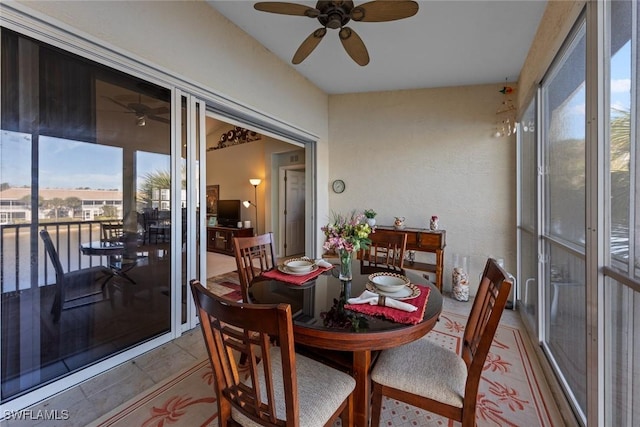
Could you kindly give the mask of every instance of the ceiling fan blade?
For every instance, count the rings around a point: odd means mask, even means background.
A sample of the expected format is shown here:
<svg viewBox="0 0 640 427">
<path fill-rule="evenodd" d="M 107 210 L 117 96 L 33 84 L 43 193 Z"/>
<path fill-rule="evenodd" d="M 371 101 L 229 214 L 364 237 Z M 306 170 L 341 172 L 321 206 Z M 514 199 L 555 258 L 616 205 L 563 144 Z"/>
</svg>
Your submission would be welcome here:
<svg viewBox="0 0 640 427">
<path fill-rule="evenodd" d="M 344 48 L 348 54 L 358 65 L 363 66 L 367 65 L 369 62 L 369 57 L 368 52 L 362 40 L 355 31 L 348 27 L 344 27 L 340 30 L 339 35 L 340 39 Z"/>
<path fill-rule="evenodd" d="M 294 55 L 292 59 L 292 64 L 299 64 L 315 49 L 322 39 L 327 32 L 326 28 L 320 28 L 316 30 L 304 40 Z"/>
<path fill-rule="evenodd" d="M 157 115 L 170 113 L 170 109 L 168 107 L 164 106 L 163 107 L 149 108 L 146 109 L 147 114 L 153 115 Z"/>
<path fill-rule="evenodd" d="M 299 16 L 305 16 L 315 18 L 319 16 L 320 12 L 316 9 L 305 5 L 283 2 L 259 2 L 254 4 L 254 8 L 259 11 L 280 14 Z"/>
<path fill-rule="evenodd" d="M 128 110 L 131 110 L 129 106 L 122 103 L 118 101 L 117 100 L 107 96 L 103 96 L 103 98 L 105 98 L 109 100 L 119 106 Z"/>
<path fill-rule="evenodd" d="M 146 115 L 147 118 L 151 120 L 153 120 L 164 123 L 169 124 L 170 124 L 170 120 L 165 118 L 156 116 L 154 115 Z"/>
<path fill-rule="evenodd" d="M 354 21 L 369 22 L 383 22 L 397 20 L 407 18 L 415 15 L 418 11 L 419 7 L 417 2 L 400 0 L 401 1 L 371 1 L 353 8 L 350 15 Z"/>
</svg>

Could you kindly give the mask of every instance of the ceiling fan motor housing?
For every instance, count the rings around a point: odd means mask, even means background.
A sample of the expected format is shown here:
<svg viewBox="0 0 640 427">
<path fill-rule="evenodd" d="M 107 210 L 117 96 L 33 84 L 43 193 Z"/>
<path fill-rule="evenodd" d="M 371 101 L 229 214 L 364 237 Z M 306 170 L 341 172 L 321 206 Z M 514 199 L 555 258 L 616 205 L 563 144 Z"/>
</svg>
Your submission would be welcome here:
<svg viewBox="0 0 640 427">
<path fill-rule="evenodd" d="M 348 23 L 350 20 L 351 11 L 354 7 L 353 1 L 317 1 L 316 9 L 320 11 L 320 15 L 318 17 L 319 22 L 325 27 L 333 29 L 340 28 Z"/>
</svg>

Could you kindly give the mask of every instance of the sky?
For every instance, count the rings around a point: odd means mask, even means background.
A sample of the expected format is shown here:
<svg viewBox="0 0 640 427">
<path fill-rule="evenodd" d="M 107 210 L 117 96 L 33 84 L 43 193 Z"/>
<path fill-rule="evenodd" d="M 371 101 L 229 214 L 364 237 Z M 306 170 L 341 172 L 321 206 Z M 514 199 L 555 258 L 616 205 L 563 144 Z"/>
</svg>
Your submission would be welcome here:
<svg viewBox="0 0 640 427">
<path fill-rule="evenodd" d="M 50 137 L 40 136 L 40 146 L 39 183 L 42 188 L 81 188 L 122 190 L 123 161 L 121 148 Z M 31 144 L 29 135 L 2 130 L 0 141 L 0 183 L 8 183 L 13 187 L 29 186 L 31 178 Z M 139 184 L 148 173 L 160 170 L 167 172 L 170 168 L 168 155 L 138 151 L 137 156 L 137 176 Z"/>
</svg>

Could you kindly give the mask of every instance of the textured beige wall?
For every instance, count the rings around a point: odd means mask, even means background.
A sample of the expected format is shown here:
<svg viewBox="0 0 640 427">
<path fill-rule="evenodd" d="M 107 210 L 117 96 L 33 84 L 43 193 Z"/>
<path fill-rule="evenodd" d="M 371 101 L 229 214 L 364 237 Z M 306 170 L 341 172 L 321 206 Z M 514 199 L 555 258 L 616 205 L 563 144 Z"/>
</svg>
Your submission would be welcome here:
<svg viewBox="0 0 640 427">
<path fill-rule="evenodd" d="M 524 109 L 534 95 L 537 87 L 563 43 L 581 12 L 586 4 L 586 0 L 549 0 L 519 77 L 519 86 L 520 90 L 517 97 L 517 105 L 520 110 Z"/>
<path fill-rule="evenodd" d="M 499 84 L 330 96 L 330 133 L 329 142 L 330 180 L 343 179 L 347 185 L 343 194 L 330 193 L 330 209 L 341 213 L 372 208 L 378 212 L 378 224 L 391 225 L 395 216 L 404 216 L 408 227 L 427 227 L 431 215 L 439 215 L 441 227 L 447 230 L 445 287 L 450 287 L 453 253 L 471 256 L 470 275 L 473 294 L 477 287 L 478 277 L 489 255 L 504 257 L 507 269 L 515 273 L 516 242 L 515 237 L 515 163 L 516 147 L 514 138 L 492 138 L 496 119 L 495 113 L 502 100 Z"/>
</svg>

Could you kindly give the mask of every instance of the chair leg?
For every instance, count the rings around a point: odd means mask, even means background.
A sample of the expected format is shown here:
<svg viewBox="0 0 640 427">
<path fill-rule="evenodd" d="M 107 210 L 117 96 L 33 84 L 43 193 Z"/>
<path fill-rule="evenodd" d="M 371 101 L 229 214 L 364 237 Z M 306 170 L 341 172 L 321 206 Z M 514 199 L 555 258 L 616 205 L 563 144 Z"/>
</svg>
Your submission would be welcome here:
<svg viewBox="0 0 640 427">
<path fill-rule="evenodd" d="M 59 321 L 61 315 L 62 307 L 62 302 L 60 292 L 56 291 L 56 292 L 52 306 L 50 313 L 53 314 L 53 322 L 56 323 Z"/>
<path fill-rule="evenodd" d="M 340 416 L 342 423 L 341 423 L 343 427 L 350 427 L 354 425 L 354 399 L 352 393 L 348 398 L 347 403 Z"/>
<path fill-rule="evenodd" d="M 377 427 L 379 426 L 382 407 L 382 386 L 374 382 L 373 383 L 372 392 L 373 390 L 371 409 L 371 427 Z"/>
</svg>

